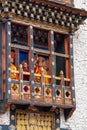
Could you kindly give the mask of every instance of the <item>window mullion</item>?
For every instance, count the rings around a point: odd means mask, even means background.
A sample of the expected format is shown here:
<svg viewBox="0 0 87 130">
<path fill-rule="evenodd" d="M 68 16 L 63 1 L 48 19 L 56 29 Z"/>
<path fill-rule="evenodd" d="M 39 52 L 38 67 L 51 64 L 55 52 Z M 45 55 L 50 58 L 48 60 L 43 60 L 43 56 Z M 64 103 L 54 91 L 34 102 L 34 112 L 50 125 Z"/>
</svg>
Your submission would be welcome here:
<svg viewBox="0 0 87 130">
<path fill-rule="evenodd" d="M 49 33 L 49 43 L 50 53 L 51 51 L 50 56 L 50 65 L 51 69 L 52 81 L 51 79 L 52 85 L 52 97 L 53 95 L 52 99 L 54 104 L 55 102 L 55 76 L 54 63 L 54 54 L 53 56 L 54 52 L 54 33 L 55 32 L 51 31 Z"/>
<path fill-rule="evenodd" d="M 74 105 L 76 105 L 75 94 L 75 89 L 74 76 L 74 68 L 73 63 L 74 65 L 73 60 L 73 36 L 71 34 L 70 39 L 70 60 L 71 70 L 71 74 L 72 80 L 71 78 L 72 83 L 71 81 L 72 91 L 72 97 L 73 99 L 72 100 Z"/>
<path fill-rule="evenodd" d="M 0 58 L 0 71 L 1 75 L 0 80 L 1 85 L 0 86 L 0 100 L 4 99 L 3 98 L 3 94 L 2 85 L 2 67 L 3 69 L 2 64 L 3 66 L 2 61 L 3 63 L 2 58 L 1 56 Z M 1 47 L 0 51 L 0 55 L 2 56 L 2 50 L 3 52 L 2 45 L 2 23 L 0 23 L 0 49 Z"/>
<path fill-rule="evenodd" d="M 31 87 L 31 91 L 32 99 L 31 99 L 33 103 L 34 101 L 34 47 L 33 43 L 34 45 L 33 40 L 33 28 L 34 27 L 30 26 L 29 34 L 30 40 L 30 56 L 29 60 L 30 70 L 30 75 Z"/>
<path fill-rule="evenodd" d="M 70 59 L 66 58 L 65 62 L 66 72 L 66 78 L 70 78 Z M 65 51 L 65 55 L 69 55 L 69 36 L 65 36 L 64 43 Z"/>
<path fill-rule="evenodd" d="M 5 34 L 6 32 L 6 51 L 7 49 L 6 54 L 6 75 L 7 85 L 7 89 L 6 87 L 7 91 L 6 89 L 7 93 L 7 99 L 11 98 L 10 97 L 10 91 L 11 87 L 10 89 L 11 85 L 11 81 L 10 83 L 11 79 L 10 81 L 10 75 L 8 67 L 9 69 L 10 67 L 11 53 L 11 45 L 10 47 L 11 43 L 11 22 L 9 21 L 7 21 L 5 25 L 6 30 Z"/>
</svg>

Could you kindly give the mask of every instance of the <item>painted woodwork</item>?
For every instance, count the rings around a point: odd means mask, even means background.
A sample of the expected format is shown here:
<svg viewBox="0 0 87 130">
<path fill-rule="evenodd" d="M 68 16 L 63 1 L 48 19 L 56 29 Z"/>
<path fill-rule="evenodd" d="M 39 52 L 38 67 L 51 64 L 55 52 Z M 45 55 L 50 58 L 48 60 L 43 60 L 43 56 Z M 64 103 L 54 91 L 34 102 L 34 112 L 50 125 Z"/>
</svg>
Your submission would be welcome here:
<svg viewBox="0 0 87 130">
<path fill-rule="evenodd" d="M 48 2 L 44 2 L 44 4 L 40 3 L 43 1 L 35 1 L 37 2 L 31 1 L 32 2 L 28 1 L 23 2 L 19 1 L 18 2 L 16 1 L 12 1 L 8 0 L 10 1 L 4 0 L 6 1 L 1 2 L 1 7 L 4 6 L 4 11 L 2 7 L 1 9 L 1 13 L 3 10 L 3 16 L 9 17 L 13 17 L 18 18 L 16 17 L 22 18 L 22 22 L 24 17 L 26 21 L 27 20 L 31 20 L 34 21 L 34 20 L 38 22 L 36 23 L 40 22 L 43 23 L 47 23 L 47 26 L 49 22 L 50 25 L 61 26 L 63 28 L 67 29 L 76 30 L 78 27 L 83 21 L 86 17 L 87 16 L 85 11 L 84 11 L 77 9 L 71 8 L 67 5 L 65 6 L 61 4 L 56 4 L 54 1 L 54 4 Z M 27 7 L 26 5 L 27 3 Z M 49 3 L 49 7 L 48 5 Z M 16 8 L 17 6 L 17 10 Z M 71 30 L 67 30 L 69 31 Z"/>
<path fill-rule="evenodd" d="M 0 100 L 4 99 L 3 98 L 3 94 L 2 85 L 2 56 L 0 58 L 0 67 L 1 65 L 0 70 L 0 76 L 1 74 L 0 83 L 1 83 L 0 88 Z M 0 41 L 0 49 L 1 47 L 0 51 L 0 55 L 2 55 L 2 27 L 2 23 L 0 23 L 0 38 L 1 36 Z"/>
<path fill-rule="evenodd" d="M 1 76 L 0 81 L 1 85 L 0 86 L 0 112 L 6 112 L 8 108 L 10 108 L 9 113 L 10 111 L 10 123 L 4 125 L 4 123 L 0 124 L 0 129 L 5 130 L 15 130 L 15 129 L 19 130 L 23 129 L 23 130 L 27 129 L 34 130 L 32 129 L 39 130 L 69 130 L 60 128 L 60 123 L 61 112 L 60 114 L 61 107 L 64 111 L 65 119 L 68 119 L 73 113 L 76 107 L 75 92 L 74 78 L 73 55 L 73 34 L 83 22 L 87 17 L 87 12 L 83 10 L 77 9 L 73 7 L 73 0 L 57 0 L 53 1 L 53 0 L 48 1 L 38 0 L 37 1 L 33 0 L 24 0 L 26 1 L 18 0 L 5 0 L 0 2 L 0 38 L 0 68 L 0 72 Z M 24 56 L 28 63 L 29 71 L 24 72 L 22 61 L 25 60 L 20 58 L 22 52 L 26 53 Z M 11 70 L 10 65 L 12 57 L 14 59 L 14 63 L 18 70 Z M 18 77 L 17 79 L 11 78 L 11 73 L 15 73 Z M 29 80 L 24 80 L 23 75 L 30 77 Z"/>
</svg>

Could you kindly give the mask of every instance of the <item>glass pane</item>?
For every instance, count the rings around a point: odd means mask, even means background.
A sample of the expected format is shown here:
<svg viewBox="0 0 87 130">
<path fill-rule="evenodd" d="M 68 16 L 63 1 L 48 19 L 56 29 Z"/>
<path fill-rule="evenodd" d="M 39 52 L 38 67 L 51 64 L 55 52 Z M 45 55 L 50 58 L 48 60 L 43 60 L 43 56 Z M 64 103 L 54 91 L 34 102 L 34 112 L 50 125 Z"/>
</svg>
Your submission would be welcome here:
<svg viewBox="0 0 87 130">
<path fill-rule="evenodd" d="M 54 33 L 54 51 L 58 53 L 63 53 L 64 54 L 65 53 L 64 44 L 64 35 L 61 35 L 57 33 Z"/>
<path fill-rule="evenodd" d="M 15 42 L 16 44 L 16 42 L 20 44 L 20 43 L 26 45 L 28 41 L 28 37 L 27 28 L 28 27 L 17 24 L 12 24 L 11 29 L 12 33 L 11 31 L 11 40 L 13 44 Z"/>
<path fill-rule="evenodd" d="M 62 70 L 64 74 L 64 77 L 66 75 L 65 66 L 65 58 L 57 56 L 55 56 L 55 74 L 56 76 L 60 76 L 60 71 Z"/>
<path fill-rule="evenodd" d="M 70 64 L 69 59 L 63 57 L 57 56 L 56 55 L 54 59 L 55 65 L 55 69 L 54 67 L 56 79 L 56 84 L 60 85 L 58 84 L 60 84 L 60 80 L 57 78 L 60 77 L 60 72 L 63 71 L 64 78 L 67 78 L 65 79 L 67 80 L 64 79 L 65 83 L 65 86 L 69 86 L 70 84 Z"/>
<path fill-rule="evenodd" d="M 48 49 L 48 32 L 45 30 L 34 28 L 34 33 L 33 31 L 34 35 L 34 47 L 37 47 L 41 49 L 45 48 L 43 49 Z"/>
</svg>

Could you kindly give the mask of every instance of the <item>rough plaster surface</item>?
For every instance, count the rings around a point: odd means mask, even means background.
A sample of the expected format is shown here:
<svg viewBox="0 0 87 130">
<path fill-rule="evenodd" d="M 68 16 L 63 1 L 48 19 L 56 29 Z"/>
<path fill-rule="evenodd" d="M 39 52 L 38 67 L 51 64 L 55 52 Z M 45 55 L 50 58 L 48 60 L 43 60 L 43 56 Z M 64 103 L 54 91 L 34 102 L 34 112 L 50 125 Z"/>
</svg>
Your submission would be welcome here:
<svg viewBox="0 0 87 130">
<path fill-rule="evenodd" d="M 10 123 L 10 116 L 9 109 L 6 113 L 2 114 L 0 114 L 0 125 L 9 125 Z M 0 128 L 0 130 L 1 130 L 1 129 Z"/>
<path fill-rule="evenodd" d="M 69 124 L 72 129 L 73 130 L 87 130 L 87 20 L 86 20 L 84 25 L 81 25 L 80 28 L 75 34 L 73 38 L 74 38 L 74 68 L 75 84 L 76 100 L 76 109 L 72 117 L 68 121 Z M 75 7 L 80 8 L 85 8 L 83 9 L 87 10 L 87 0 L 74 0 L 75 6 Z"/>
</svg>

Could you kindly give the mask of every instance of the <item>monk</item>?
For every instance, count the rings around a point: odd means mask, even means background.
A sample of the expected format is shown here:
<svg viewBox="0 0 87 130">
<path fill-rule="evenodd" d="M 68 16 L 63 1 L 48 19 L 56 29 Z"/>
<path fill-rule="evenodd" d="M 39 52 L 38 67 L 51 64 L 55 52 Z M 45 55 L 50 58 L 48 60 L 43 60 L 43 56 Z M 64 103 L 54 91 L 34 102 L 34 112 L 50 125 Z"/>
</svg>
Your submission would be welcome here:
<svg viewBox="0 0 87 130">
<path fill-rule="evenodd" d="M 11 64 L 10 65 L 11 71 L 16 71 L 17 69 L 15 65 L 14 64 L 14 60 L 15 59 L 11 58 Z M 18 74 L 14 72 L 11 72 L 11 78 L 14 79 L 18 79 Z"/>
</svg>

